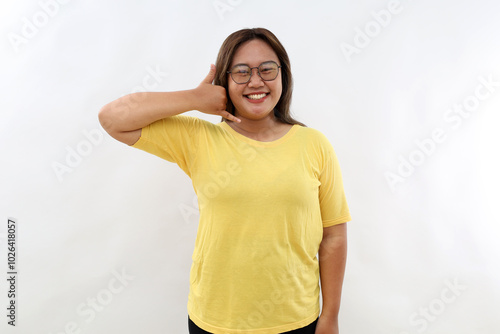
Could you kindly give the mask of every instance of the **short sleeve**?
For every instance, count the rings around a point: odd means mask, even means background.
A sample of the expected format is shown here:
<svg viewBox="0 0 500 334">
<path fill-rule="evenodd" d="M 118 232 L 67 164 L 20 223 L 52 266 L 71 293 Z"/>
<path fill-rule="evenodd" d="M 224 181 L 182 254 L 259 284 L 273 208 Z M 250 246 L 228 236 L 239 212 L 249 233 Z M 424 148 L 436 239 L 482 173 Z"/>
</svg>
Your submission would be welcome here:
<svg viewBox="0 0 500 334">
<path fill-rule="evenodd" d="M 320 175 L 319 198 L 323 227 L 327 227 L 347 222 L 351 220 L 351 216 L 349 210 L 344 190 L 342 176 L 340 166 L 334 150 L 332 146 L 326 137 L 323 136 L 323 155 L 323 167 Z"/>
<path fill-rule="evenodd" d="M 191 177 L 191 169 L 196 156 L 196 150 L 198 146 L 198 141 L 203 130 L 204 125 L 204 121 L 196 117 L 184 115 L 174 115 L 154 122 L 142 129 L 141 136 L 137 142 L 131 146 L 155 155 L 170 162 L 176 163 L 187 175 Z"/>
</svg>

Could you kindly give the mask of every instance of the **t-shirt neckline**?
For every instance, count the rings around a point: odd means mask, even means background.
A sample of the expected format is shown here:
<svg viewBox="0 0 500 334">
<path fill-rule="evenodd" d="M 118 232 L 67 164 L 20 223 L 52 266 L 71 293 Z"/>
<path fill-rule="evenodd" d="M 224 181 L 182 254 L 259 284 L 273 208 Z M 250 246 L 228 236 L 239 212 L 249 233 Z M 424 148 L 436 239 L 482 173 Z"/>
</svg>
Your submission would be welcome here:
<svg viewBox="0 0 500 334">
<path fill-rule="evenodd" d="M 287 141 L 294 133 L 298 130 L 299 126 L 298 124 L 293 124 L 291 128 L 281 137 L 273 141 L 269 141 L 265 142 L 256 140 L 245 136 L 234 130 L 227 122 L 223 121 L 221 126 L 238 139 L 247 143 L 255 146 L 266 147 L 275 146 Z"/>
</svg>

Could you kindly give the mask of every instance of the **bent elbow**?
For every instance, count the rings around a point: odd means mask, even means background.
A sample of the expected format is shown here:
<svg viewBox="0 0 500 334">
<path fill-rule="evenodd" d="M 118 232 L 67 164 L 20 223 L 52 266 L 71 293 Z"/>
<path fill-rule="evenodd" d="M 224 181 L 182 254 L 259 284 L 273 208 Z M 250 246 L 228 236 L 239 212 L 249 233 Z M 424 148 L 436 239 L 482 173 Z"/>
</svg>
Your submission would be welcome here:
<svg viewBox="0 0 500 334">
<path fill-rule="evenodd" d="M 101 125 L 105 131 L 109 133 L 112 132 L 111 129 L 113 124 L 112 119 L 111 111 L 108 107 L 108 105 L 106 105 L 102 107 L 98 113 L 98 118 Z"/>
</svg>

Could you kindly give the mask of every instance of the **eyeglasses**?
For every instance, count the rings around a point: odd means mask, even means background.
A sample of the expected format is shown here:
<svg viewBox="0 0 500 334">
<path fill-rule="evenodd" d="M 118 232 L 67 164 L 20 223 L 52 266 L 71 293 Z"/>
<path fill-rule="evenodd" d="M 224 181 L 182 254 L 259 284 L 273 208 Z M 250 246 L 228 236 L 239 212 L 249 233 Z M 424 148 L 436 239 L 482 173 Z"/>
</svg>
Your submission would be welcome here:
<svg viewBox="0 0 500 334">
<path fill-rule="evenodd" d="M 231 74 L 231 77 L 235 83 L 240 84 L 244 84 L 250 81 L 250 79 L 253 73 L 252 69 L 257 68 L 258 74 L 264 81 L 271 81 L 275 79 L 278 75 L 280 66 L 274 61 L 268 61 L 261 64 L 257 67 L 251 67 L 243 64 L 234 66 L 231 70 L 226 72 Z"/>
</svg>

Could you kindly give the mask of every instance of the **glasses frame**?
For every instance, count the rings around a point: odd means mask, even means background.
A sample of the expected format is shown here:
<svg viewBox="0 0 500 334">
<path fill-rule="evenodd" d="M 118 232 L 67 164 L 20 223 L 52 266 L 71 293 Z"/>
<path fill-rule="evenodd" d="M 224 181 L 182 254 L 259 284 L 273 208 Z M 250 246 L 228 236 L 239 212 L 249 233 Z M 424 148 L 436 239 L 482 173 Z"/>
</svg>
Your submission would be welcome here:
<svg viewBox="0 0 500 334">
<path fill-rule="evenodd" d="M 253 69 L 257 69 L 257 73 L 260 78 L 264 81 L 272 81 L 276 79 L 279 74 L 280 70 L 282 66 L 277 63 L 274 61 L 265 61 L 258 66 L 256 67 L 251 67 L 247 65 L 242 64 L 238 65 L 236 65 L 230 70 L 232 71 L 227 71 L 227 74 L 231 74 L 230 75 L 233 81 L 237 84 L 245 84 L 249 82 L 250 81 L 253 74 Z M 243 66 L 242 65 L 246 66 L 250 68 L 250 75 L 247 81 L 245 82 L 240 83 L 235 80 L 232 73 L 235 67 L 239 66 Z M 277 65 L 277 72 L 276 76 L 272 79 L 267 80 L 262 77 L 259 69 L 263 64 L 267 64 L 268 63 L 273 63 Z"/>
</svg>

